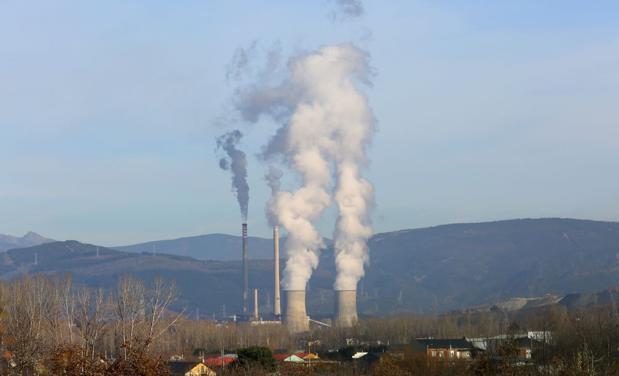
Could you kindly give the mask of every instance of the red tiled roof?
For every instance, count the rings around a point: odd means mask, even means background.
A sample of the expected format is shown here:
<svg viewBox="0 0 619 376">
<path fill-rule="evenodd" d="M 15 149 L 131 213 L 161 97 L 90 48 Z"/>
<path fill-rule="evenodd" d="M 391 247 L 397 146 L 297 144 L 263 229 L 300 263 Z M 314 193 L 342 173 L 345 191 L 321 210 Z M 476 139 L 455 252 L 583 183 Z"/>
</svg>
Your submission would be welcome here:
<svg viewBox="0 0 619 376">
<path fill-rule="evenodd" d="M 210 367 L 219 367 L 223 365 L 226 366 L 235 361 L 235 359 L 231 357 L 223 357 L 223 359 L 220 355 L 220 357 L 214 357 L 208 358 L 204 360 L 204 364 Z"/>
<path fill-rule="evenodd" d="M 274 353 L 273 358 L 278 361 L 282 361 L 289 357 L 292 354 L 275 354 Z"/>
</svg>

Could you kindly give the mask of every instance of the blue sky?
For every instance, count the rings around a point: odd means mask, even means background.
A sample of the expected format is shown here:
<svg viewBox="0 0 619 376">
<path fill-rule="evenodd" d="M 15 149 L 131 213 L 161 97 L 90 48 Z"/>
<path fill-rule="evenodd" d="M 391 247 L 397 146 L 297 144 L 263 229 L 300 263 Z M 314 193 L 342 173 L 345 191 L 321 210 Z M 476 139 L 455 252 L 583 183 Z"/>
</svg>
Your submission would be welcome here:
<svg viewBox="0 0 619 376">
<path fill-rule="evenodd" d="M 110 245 L 212 232 L 239 233 L 239 213 L 227 173 L 219 170 L 214 152 L 214 137 L 235 126 L 247 133 L 243 145 L 250 155 L 250 227 L 257 236 L 270 233 L 263 213 L 268 190 L 261 178 L 267 168 L 254 157 L 276 127 L 271 123 L 222 125 L 214 120 L 226 115 L 235 84 L 226 80 L 226 69 L 235 51 L 256 41 L 261 50 L 278 43 L 287 55 L 333 43 L 353 42 L 370 52 L 376 73 L 372 89 L 366 90 L 379 123 L 366 174 L 376 187 L 376 203 L 372 221 L 377 232 L 455 222 L 550 216 L 619 220 L 619 25 L 616 21 L 619 5 L 613 1 L 450 1 L 364 1 L 365 15 L 355 20 L 333 22 L 328 16 L 335 6 L 328 1 L 103 1 L 21 1 L 0 2 L 0 233 L 20 234 L 32 230 L 57 239 L 73 239 Z M 325 236 L 331 236 L 333 215 L 331 210 L 319 224 Z"/>
</svg>

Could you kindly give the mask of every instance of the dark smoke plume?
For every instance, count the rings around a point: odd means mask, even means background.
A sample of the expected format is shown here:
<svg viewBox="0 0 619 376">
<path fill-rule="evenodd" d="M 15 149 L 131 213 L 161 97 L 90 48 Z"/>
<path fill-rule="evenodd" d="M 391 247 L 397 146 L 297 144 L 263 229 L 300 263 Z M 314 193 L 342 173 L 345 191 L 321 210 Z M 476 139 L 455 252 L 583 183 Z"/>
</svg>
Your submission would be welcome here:
<svg viewBox="0 0 619 376">
<path fill-rule="evenodd" d="M 236 148 L 243 135 L 239 130 L 233 130 L 217 138 L 217 149 L 225 151 L 226 155 L 219 160 L 219 166 L 224 170 L 232 172 L 232 185 L 233 189 L 236 193 L 242 217 L 246 222 L 248 214 L 249 190 L 249 186 L 247 182 L 247 163 L 246 154 L 242 151 Z"/>
<path fill-rule="evenodd" d="M 331 20 L 336 21 L 343 21 L 358 18 L 362 16 L 365 12 L 362 2 L 359 0 L 331 0 L 335 8 L 330 15 Z"/>
</svg>

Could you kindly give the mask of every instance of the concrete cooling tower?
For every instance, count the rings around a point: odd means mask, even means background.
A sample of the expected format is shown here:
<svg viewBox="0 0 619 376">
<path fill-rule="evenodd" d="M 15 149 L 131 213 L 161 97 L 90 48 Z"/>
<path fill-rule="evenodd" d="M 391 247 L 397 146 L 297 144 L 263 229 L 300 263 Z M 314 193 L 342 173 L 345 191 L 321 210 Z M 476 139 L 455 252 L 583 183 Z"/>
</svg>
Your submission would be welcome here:
<svg viewBox="0 0 619 376">
<path fill-rule="evenodd" d="M 284 318 L 284 322 L 290 333 L 293 334 L 301 333 L 309 331 L 309 319 L 306 312 L 305 297 L 305 290 L 290 290 L 285 292 L 286 296 L 286 308 Z"/>
<path fill-rule="evenodd" d="M 340 291 L 336 291 L 336 313 L 334 319 L 334 326 L 343 328 L 350 327 L 356 324 L 358 320 L 356 302 L 356 290 L 342 290 Z"/>
</svg>

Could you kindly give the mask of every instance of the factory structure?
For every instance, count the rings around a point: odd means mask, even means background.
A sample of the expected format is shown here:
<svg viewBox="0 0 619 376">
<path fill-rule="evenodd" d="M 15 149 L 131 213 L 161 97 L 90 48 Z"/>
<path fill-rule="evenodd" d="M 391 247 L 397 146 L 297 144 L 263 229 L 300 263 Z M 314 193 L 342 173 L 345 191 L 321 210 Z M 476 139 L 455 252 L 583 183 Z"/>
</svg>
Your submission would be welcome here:
<svg viewBox="0 0 619 376">
<path fill-rule="evenodd" d="M 268 156 L 280 161 L 301 178 L 297 187 L 290 190 L 280 190 L 283 172 L 271 165 L 264 177 L 272 192 L 266 208 L 269 220 L 285 229 L 295 245 L 285 250 L 290 257 L 284 271 L 284 292 L 280 293 L 279 228 L 273 228 L 273 321 L 285 324 L 291 333 L 307 332 L 311 323 L 326 325 L 309 318 L 306 307 L 307 285 L 316 264 L 316 257 L 306 257 L 307 251 L 316 251 L 322 242 L 314 223 L 332 203 L 338 208 L 338 218 L 334 230 L 336 278 L 334 282 L 336 311 L 331 325 L 348 328 L 358 322 L 356 286 L 364 273 L 364 263 L 369 258 L 367 242 L 373 233 L 369 217 L 374 197 L 373 185 L 361 175 L 367 162 L 366 153 L 375 129 L 375 119 L 367 97 L 361 87 L 370 83 L 371 74 L 369 56 L 366 52 L 350 44 L 324 46 L 312 52 L 293 57 L 295 64 L 288 64 L 282 83 L 266 81 L 255 87 L 251 86 L 250 95 L 239 97 L 235 107 L 243 121 L 254 123 L 265 116 L 278 123 L 278 128 L 265 147 L 270 150 Z M 237 199 L 243 224 L 242 267 L 242 320 L 259 320 L 259 310 L 250 311 L 251 302 L 248 269 L 248 249 L 247 226 L 249 195 L 247 154 L 239 148 L 244 133 L 235 128 L 216 138 L 220 169 L 231 172 L 232 189 Z M 286 147 L 270 147 L 284 143 Z M 255 307 L 258 295 L 254 290 Z M 267 98 L 258 102 L 254 98 Z M 283 111 L 287 116 L 278 116 Z M 279 90 L 283 86 L 290 90 Z"/>
<path fill-rule="evenodd" d="M 259 310 L 259 289 L 253 288 L 253 311 L 250 315 L 248 302 L 249 292 L 248 235 L 247 230 L 247 224 L 243 222 L 242 227 L 242 307 L 243 311 L 241 317 L 255 325 L 263 323 L 268 324 L 284 324 L 291 334 L 298 334 L 310 331 L 310 321 L 325 326 L 333 326 L 343 328 L 351 327 L 355 325 L 358 319 L 357 311 L 356 290 L 345 290 L 335 291 L 335 305 L 336 309 L 331 324 L 324 323 L 310 319 L 306 309 L 306 290 L 284 290 L 284 297 L 285 309 L 282 316 L 282 305 L 280 281 L 280 249 L 279 245 L 280 239 L 279 226 L 273 226 L 273 265 L 274 269 L 273 280 L 273 317 L 269 320 L 263 320 Z"/>
</svg>

